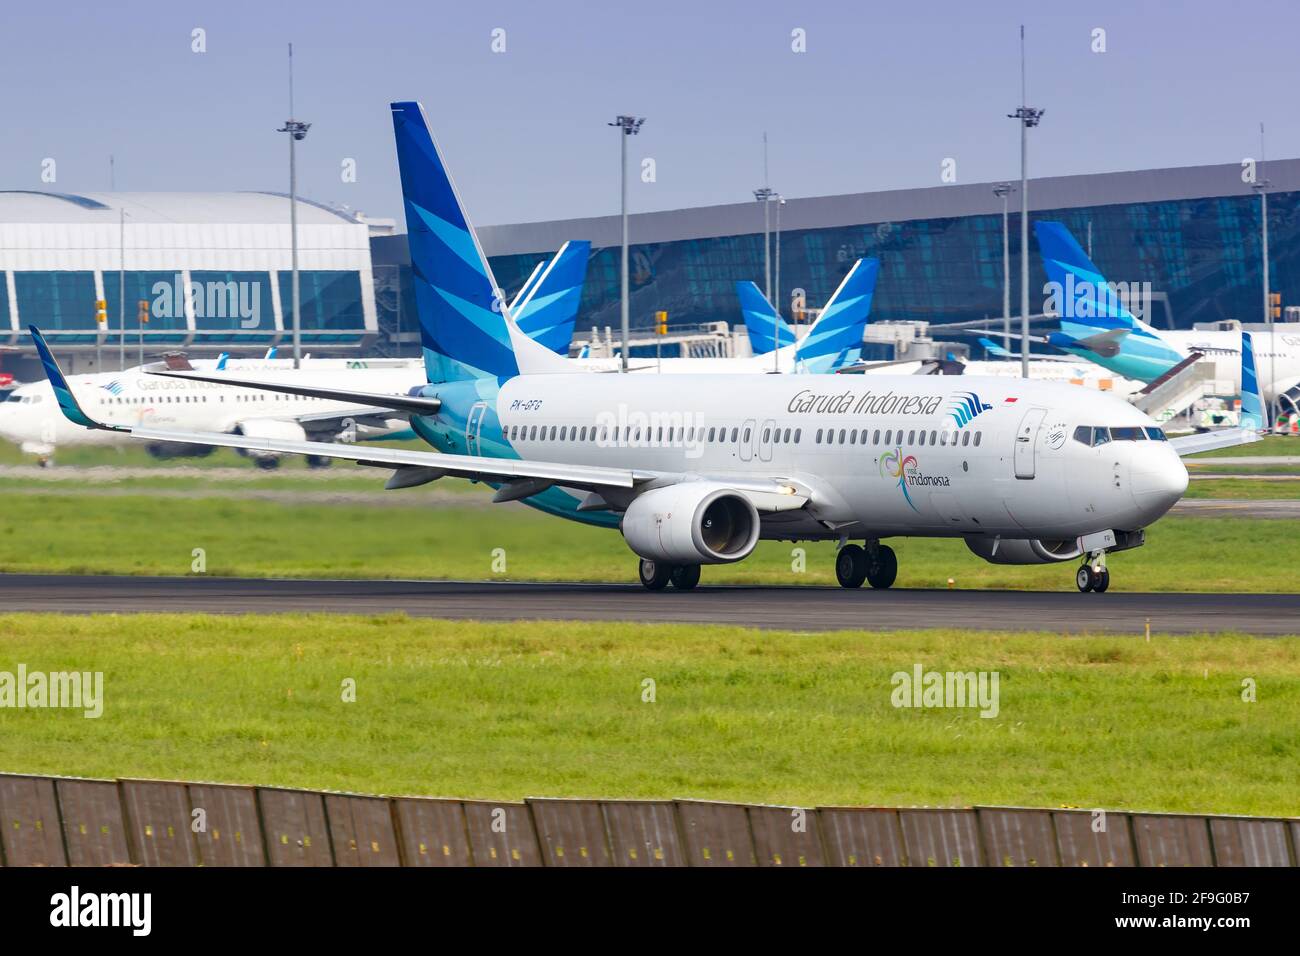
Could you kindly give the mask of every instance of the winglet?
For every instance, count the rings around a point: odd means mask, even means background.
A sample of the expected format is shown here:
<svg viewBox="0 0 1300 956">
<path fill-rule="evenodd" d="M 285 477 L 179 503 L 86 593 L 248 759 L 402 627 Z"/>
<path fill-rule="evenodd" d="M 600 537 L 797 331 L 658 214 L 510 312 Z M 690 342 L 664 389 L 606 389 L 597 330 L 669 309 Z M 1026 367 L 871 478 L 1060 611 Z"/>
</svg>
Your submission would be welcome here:
<svg viewBox="0 0 1300 956">
<path fill-rule="evenodd" d="M 1241 404 L 1240 427 L 1254 431 L 1266 430 L 1268 426 L 1268 411 L 1259 388 L 1257 370 L 1251 333 L 1243 331 L 1241 347 L 1242 364 L 1241 373 Z"/>
<path fill-rule="evenodd" d="M 41 332 L 36 326 L 30 325 L 29 329 L 36 347 L 46 375 L 51 385 L 57 402 L 61 411 L 66 418 L 75 424 L 90 428 L 98 428 L 110 430 L 123 430 L 104 425 L 92 419 L 83 412 Z"/>
</svg>

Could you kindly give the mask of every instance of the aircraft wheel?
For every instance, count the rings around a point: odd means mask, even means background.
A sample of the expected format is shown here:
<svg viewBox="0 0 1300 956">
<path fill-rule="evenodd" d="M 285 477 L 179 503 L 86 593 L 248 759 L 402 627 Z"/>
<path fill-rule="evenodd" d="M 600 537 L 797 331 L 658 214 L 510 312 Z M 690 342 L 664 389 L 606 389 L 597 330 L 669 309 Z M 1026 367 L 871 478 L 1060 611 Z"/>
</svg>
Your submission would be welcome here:
<svg viewBox="0 0 1300 956">
<path fill-rule="evenodd" d="M 898 568 L 896 553 L 890 547 L 882 545 L 877 548 L 877 561 L 868 568 L 867 579 L 871 586 L 876 589 L 889 589 L 896 580 Z"/>
<path fill-rule="evenodd" d="M 332 459 L 327 457 L 310 455 L 305 457 L 307 466 L 312 469 L 321 469 L 330 467 L 332 463 Z"/>
<path fill-rule="evenodd" d="M 1078 570 L 1076 574 L 1076 584 L 1080 592 L 1085 593 L 1093 590 L 1096 585 L 1096 577 L 1090 565 L 1084 564 Z"/>
<path fill-rule="evenodd" d="M 667 586 L 671 578 L 672 566 L 659 562 L 643 558 L 639 563 L 639 575 L 642 585 L 649 590 L 656 591 L 662 590 Z"/>
<path fill-rule="evenodd" d="M 868 577 L 867 558 L 865 550 L 861 546 L 850 544 L 841 548 L 837 554 L 835 568 L 838 581 L 841 586 L 847 588 L 859 588 Z"/>
<path fill-rule="evenodd" d="M 678 590 L 687 591 L 694 589 L 700 581 L 701 569 L 699 565 L 680 565 L 673 567 L 670 576 L 670 581 L 673 587 Z"/>
<path fill-rule="evenodd" d="M 1093 590 L 1096 593 L 1103 593 L 1108 589 L 1109 583 L 1109 571 L 1106 567 L 1094 575 L 1095 579 Z"/>
<path fill-rule="evenodd" d="M 257 469 L 266 470 L 273 470 L 278 468 L 281 460 L 277 457 L 259 456 L 254 458 Z"/>
</svg>

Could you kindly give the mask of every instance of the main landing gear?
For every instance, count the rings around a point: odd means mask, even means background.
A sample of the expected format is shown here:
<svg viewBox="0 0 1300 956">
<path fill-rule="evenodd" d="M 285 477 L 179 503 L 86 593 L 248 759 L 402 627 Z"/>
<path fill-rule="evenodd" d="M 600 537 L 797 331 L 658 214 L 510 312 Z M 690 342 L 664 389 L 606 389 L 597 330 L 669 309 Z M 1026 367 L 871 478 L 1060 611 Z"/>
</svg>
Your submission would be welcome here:
<svg viewBox="0 0 1300 956">
<path fill-rule="evenodd" d="M 840 548 L 836 557 L 836 573 L 839 584 L 846 588 L 859 588 L 865 581 L 877 589 L 887 589 L 896 581 L 898 567 L 896 555 L 892 548 L 870 540 L 865 548 L 854 544 L 847 544 Z"/>
<path fill-rule="evenodd" d="M 694 589 L 700 581 L 701 570 L 699 565 L 674 565 L 643 558 L 639 563 L 639 575 L 642 585 L 652 591 L 662 590 L 670 584 L 677 590 L 688 591 Z"/>
<path fill-rule="evenodd" d="M 1089 592 L 1104 593 L 1109 587 L 1109 571 L 1105 564 L 1105 551 L 1098 551 L 1087 555 L 1083 563 L 1079 568 L 1076 574 L 1076 584 L 1080 592 L 1085 593 Z"/>
</svg>

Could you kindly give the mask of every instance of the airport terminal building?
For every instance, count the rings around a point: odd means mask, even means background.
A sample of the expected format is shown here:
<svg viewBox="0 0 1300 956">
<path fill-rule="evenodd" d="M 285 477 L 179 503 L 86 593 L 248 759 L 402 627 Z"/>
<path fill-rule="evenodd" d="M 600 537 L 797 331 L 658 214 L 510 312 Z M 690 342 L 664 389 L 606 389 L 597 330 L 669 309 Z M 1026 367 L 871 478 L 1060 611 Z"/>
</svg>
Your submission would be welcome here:
<svg viewBox="0 0 1300 956">
<path fill-rule="evenodd" d="M 0 191 L 0 344 L 31 352 L 27 326 L 34 323 L 83 370 L 101 348 L 115 366 L 123 327 L 128 355 L 133 362 L 142 344 L 146 356 L 174 348 L 193 351 L 256 350 L 287 344 L 291 336 L 291 253 L 288 197 L 269 193 L 69 193 Z M 313 351 L 369 348 L 378 335 L 369 239 L 372 227 L 357 215 L 299 200 L 298 224 L 302 342 Z M 141 302 L 148 303 L 146 323 L 140 322 Z M 105 321 L 99 324 L 96 314 L 102 301 Z"/>
<path fill-rule="evenodd" d="M 1150 282 L 1155 296 L 1152 325 L 1183 328 L 1221 320 L 1262 321 L 1260 200 L 1236 164 L 1037 179 L 1029 183 L 1031 218 L 1064 221 L 1110 281 Z M 989 183 L 787 200 L 782 210 L 780 299 L 789 316 L 793 290 L 804 289 L 808 307 L 821 306 L 857 257 L 874 256 L 882 260 L 872 319 L 945 323 L 1000 318 L 1003 310 L 1002 202 Z M 747 279 L 763 284 L 763 209 L 752 202 L 631 216 L 630 318 L 634 327 L 650 326 L 654 310 L 667 309 L 672 324 L 738 318 L 734 282 Z M 499 283 L 509 291 L 522 283 L 540 256 L 569 239 L 588 239 L 594 246 L 577 331 L 619 323 L 619 219 L 615 217 L 497 226 L 479 230 Z M 1300 160 L 1280 160 L 1260 172 L 1268 177 L 1270 286 L 1288 306 L 1300 304 Z M 1019 315 L 1019 182 L 1009 196 L 1013 315 Z M 1041 311 L 1045 278 L 1031 230 L 1031 312 Z"/>
<path fill-rule="evenodd" d="M 120 270 L 124 267 L 128 354 L 139 348 L 138 303 L 149 299 L 152 311 L 143 332 L 146 356 L 177 348 L 197 353 L 288 346 L 291 332 L 288 200 L 274 193 L 63 193 L 0 191 L 0 342 L 22 359 L 32 357 L 26 325 L 36 322 L 83 370 L 100 347 L 108 354 L 118 347 Z M 1262 321 L 1260 198 L 1235 164 L 1037 179 L 1029 183 L 1031 218 L 1063 220 L 1111 281 L 1149 282 L 1154 294 L 1152 324 L 1162 328 L 1232 320 Z M 788 200 L 781 208 L 779 295 L 786 316 L 798 290 L 812 309 L 824 304 L 856 257 L 875 256 L 882 261 L 872 321 L 972 322 L 1002 317 L 1002 200 L 985 183 Z M 313 354 L 419 354 L 419 337 L 406 240 L 387 222 L 318 203 L 298 202 L 303 343 Z M 740 279 L 763 283 L 763 208 L 754 201 L 631 216 L 631 323 L 649 328 L 655 310 L 668 310 L 670 329 L 740 318 L 733 284 Z M 577 328 L 578 336 L 619 324 L 620 219 L 611 217 L 481 227 L 480 236 L 501 287 L 513 296 L 538 262 L 569 240 L 589 239 L 593 247 Z M 1300 306 L 1300 159 L 1268 162 L 1270 285 L 1287 306 Z M 1019 195 L 1017 182 L 1009 198 L 1013 316 L 1019 313 Z M 1044 277 L 1031 230 L 1031 312 L 1042 309 Z M 101 299 L 107 306 L 107 332 L 97 332 L 94 310 Z M 180 291 L 188 283 L 200 290 L 193 298 Z"/>
</svg>

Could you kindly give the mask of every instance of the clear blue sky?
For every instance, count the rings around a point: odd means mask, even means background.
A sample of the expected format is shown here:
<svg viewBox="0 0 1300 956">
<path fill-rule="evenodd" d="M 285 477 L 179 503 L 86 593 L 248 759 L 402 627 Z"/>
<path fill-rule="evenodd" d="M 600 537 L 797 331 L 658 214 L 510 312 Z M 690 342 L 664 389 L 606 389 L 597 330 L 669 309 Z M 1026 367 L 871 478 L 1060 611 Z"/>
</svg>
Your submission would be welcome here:
<svg viewBox="0 0 1300 956">
<path fill-rule="evenodd" d="M 940 163 L 955 158 L 959 183 L 1018 176 L 1016 125 L 1003 116 L 1018 104 L 1017 26 L 1025 22 L 1029 41 L 1029 100 L 1049 112 L 1033 139 L 1033 173 L 1053 175 L 1238 161 L 1259 154 L 1258 123 L 1267 123 L 1269 156 L 1300 156 L 1295 100 L 1300 86 L 1300 7 L 1287 2 L 1098 2 L 1055 13 L 1043 2 L 805 3 L 655 0 L 649 4 L 500 2 L 178 2 L 54 3 L 8 5 L 0 38 L 0 96 L 6 133 L 0 151 L 0 188 L 108 189 L 108 154 L 117 156 L 117 187 L 124 190 L 287 189 L 286 143 L 275 130 L 287 115 L 285 43 L 296 43 L 298 117 L 315 124 L 299 156 L 302 193 L 400 220 L 401 210 L 387 102 L 398 98 L 423 101 L 473 217 L 479 225 L 617 212 L 617 133 L 603 125 L 621 111 L 649 117 L 631 155 L 656 159 L 658 182 L 633 184 L 634 212 L 746 200 L 762 178 L 761 133 L 769 132 L 771 184 L 789 197 L 939 184 Z M 343 184 L 338 173 L 345 157 L 357 161 L 358 182 Z M 39 181 L 44 157 L 58 162 L 55 186 Z M 206 29 L 207 53 L 191 53 L 191 30 Z M 806 30 L 807 53 L 791 53 L 791 29 Z M 491 52 L 491 30 L 506 30 L 507 53 Z M 1105 28 L 1107 53 L 1091 52 L 1091 31 Z"/>
</svg>

